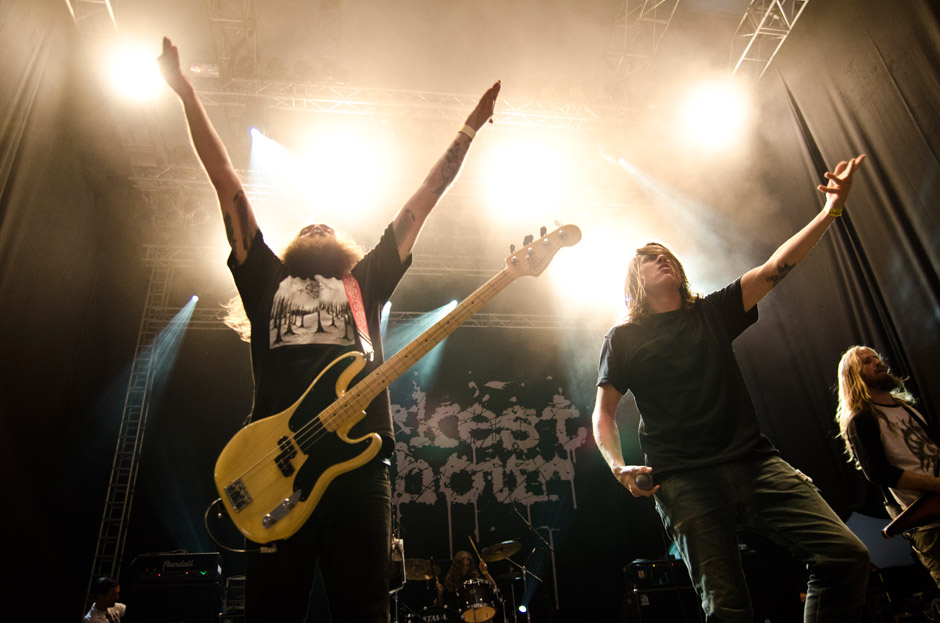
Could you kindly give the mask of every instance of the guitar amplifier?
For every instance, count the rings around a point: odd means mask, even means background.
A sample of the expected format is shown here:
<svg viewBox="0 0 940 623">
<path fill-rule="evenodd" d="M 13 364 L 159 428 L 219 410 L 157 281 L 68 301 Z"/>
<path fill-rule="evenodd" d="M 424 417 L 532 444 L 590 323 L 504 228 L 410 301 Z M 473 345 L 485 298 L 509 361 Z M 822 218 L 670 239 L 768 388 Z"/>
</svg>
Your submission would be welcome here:
<svg viewBox="0 0 940 623">
<path fill-rule="evenodd" d="M 691 586 L 691 581 L 687 569 L 682 561 L 675 558 L 670 557 L 665 559 L 651 560 L 636 560 L 624 567 L 624 572 L 627 590 L 637 589 L 658 588 L 678 586 Z"/>
<path fill-rule="evenodd" d="M 167 553 L 145 554 L 137 556 L 133 561 L 130 568 L 130 583 L 138 585 L 147 584 L 192 583 L 219 583 L 221 579 L 221 555 L 217 552 L 205 553 Z"/>
<path fill-rule="evenodd" d="M 624 567 L 626 590 L 621 614 L 623 623 L 700 623 L 704 618 L 698 597 L 691 585 L 691 581 L 687 569 L 681 560 L 671 558 L 656 560 L 637 560 Z"/>
<path fill-rule="evenodd" d="M 220 556 L 217 552 L 207 553 L 169 554 L 150 554 L 138 556 L 132 563 L 126 581 L 126 587 L 122 587 L 122 598 L 137 623 L 217 623 L 222 605 L 222 592 Z"/>
</svg>

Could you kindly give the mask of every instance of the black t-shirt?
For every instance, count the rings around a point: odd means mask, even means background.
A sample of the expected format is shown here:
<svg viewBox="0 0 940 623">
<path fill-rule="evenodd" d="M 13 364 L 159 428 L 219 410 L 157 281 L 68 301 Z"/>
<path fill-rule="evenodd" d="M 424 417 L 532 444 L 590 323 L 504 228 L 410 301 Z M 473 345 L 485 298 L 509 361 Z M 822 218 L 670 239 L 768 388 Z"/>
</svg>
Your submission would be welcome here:
<svg viewBox="0 0 940 623">
<path fill-rule="evenodd" d="M 756 306 L 745 314 L 739 280 L 695 303 L 692 308 L 656 314 L 612 328 L 605 337 L 600 359 L 598 384 L 609 383 L 621 393 L 633 392 L 641 418 L 639 428 L 640 445 L 646 456 L 646 463 L 655 469 L 659 480 L 670 473 L 773 453 L 773 446 L 760 432 L 752 402 L 734 355 L 732 341 L 759 318 Z"/>
<path fill-rule="evenodd" d="M 321 278 L 303 279 L 290 276 L 283 263 L 265 244 L 260 230 L 251 245 L 248 255 L 242 265 L 236 265 L 233 253 L 228 262 L 251 325 L 251 358 L 255 385 L 252 418 L 257 420 L 283 411 L 300 397 L 324 367 L 343 354 L 357 348 L 358 336 L 342 280 Z M 351 271 L 359 284 L 375 356 L 362 373 L 366 374 L 383 362 L 380 334 L 380 312 L 412 261 L 410 255 L 404 263 L 400 259 L 395 236 L 389 225 L 376 246 Z M 384 390 L 366 408 L 366 416 L 352 428 L 351 437 L 377 432 L 389 442 L 393 439 L 388 393 Z M 333 387 L 318 386 L 316 390 L 333 392 Z M 346 368 L 343 362 L 336 369 Z"/>
</svg>

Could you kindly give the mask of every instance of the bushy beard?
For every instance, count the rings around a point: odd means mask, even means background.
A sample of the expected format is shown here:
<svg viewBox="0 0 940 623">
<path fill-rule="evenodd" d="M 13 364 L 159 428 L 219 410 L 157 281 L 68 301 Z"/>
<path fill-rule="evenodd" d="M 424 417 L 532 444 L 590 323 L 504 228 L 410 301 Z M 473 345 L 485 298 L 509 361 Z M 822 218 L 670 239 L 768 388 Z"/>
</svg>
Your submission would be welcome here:
<svg viewBox="0 0 940 623">
<path fill-rule="evenodd" d="M 877 390 L 888 392 L 892 392 L 902 386 L 902 380 L 887 371 L 886 373 L 873 380 L 870 384 L 870 388 Z"/>
<path fill-rule="evenodd" d="M 295 237 L 283 253 L 283 261 L 290 275 L 298 278 L 311 279 L 316 275 L 328 278 L 341 278 L 350 272 L 363 256 L 361 248 L 350 240 L 338 238 L 334 236 Z"/>
</svg>

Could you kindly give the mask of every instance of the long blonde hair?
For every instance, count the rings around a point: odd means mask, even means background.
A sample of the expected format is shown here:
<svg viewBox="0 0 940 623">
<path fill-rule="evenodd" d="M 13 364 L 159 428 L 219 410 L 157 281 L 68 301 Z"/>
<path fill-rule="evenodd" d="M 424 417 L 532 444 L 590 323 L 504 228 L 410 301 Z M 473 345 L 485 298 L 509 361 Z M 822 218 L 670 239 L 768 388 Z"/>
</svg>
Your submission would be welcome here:
<svg viewBox="0 0 940 623">
<path fill-rule="evenodd" d="M 680 280 L 680 295 L 683 307 L 687 309 L 691 308 L 700 297 L 692 293 L 689 281 L 682 265 L 670 250 L 661 243 L 649 242 L 642 247 L 636 250 L 636 253 L 629 263 L 625 282 L 624 291 L 628 320 L 634 322 L 638 321 L 649 314 L 649 311 L 644 281 L 640 274 L 640 264 L 643 256 L 657 255 L 664 254 L 676 265 Z"/>
<path fill-rule="evenodd" d="M 870 412 L 877 417 L 880 413 L 873 404 L 870 390 L 861 375 L 861 355 L 866 351 L 873 353 L 880 360 L 884 360 L 878 352 L 868 346 L 852 346 L 843 354 L 838 367 L 838 405 L 836 415 L 836 421 L 850 461 L 855 463 L 856 468 L 860 468 L 849 441 L 848 427 L 853 417 L 864 412 Z M 912 395 L 903 386 L 905 379 L 888 374 L 897 381 L 898 386 L 890 392 L 893 398 L 899 402 L 909 406 L 914 402 Z"/>
</svg>

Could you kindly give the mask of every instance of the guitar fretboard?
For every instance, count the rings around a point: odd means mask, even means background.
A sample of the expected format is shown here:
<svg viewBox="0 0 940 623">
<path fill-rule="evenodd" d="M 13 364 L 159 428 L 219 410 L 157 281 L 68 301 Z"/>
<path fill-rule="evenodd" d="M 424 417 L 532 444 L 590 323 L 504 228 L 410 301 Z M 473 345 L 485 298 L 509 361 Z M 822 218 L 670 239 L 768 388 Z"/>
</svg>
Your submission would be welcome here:
<svg viewBox="0 0 940 623">
<path fill-rule="evenodd" d="M 364 416 L 364 410 L 373 399 L 406 371 L 416 362 L 473 315 L 517 277 L 510 266 L 500 272 L 463 301 L 448 314 L 387 360 L 328 407 L 318 416 L 327 430 L 336 430 L 344 426 L 355 424 Z"/>
</svg>

